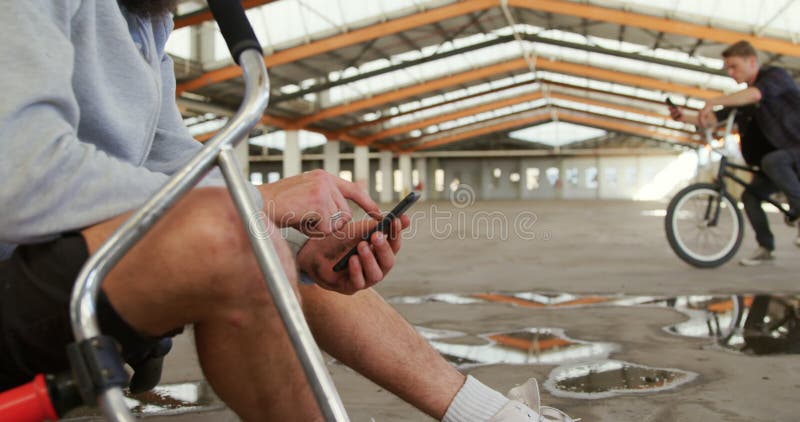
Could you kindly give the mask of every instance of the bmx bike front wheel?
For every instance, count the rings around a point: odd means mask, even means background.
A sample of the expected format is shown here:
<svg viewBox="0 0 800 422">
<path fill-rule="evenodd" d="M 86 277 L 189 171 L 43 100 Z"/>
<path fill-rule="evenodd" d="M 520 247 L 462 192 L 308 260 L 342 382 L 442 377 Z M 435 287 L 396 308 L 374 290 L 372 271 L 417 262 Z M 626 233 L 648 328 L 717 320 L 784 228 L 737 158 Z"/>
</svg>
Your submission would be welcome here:
<svg viewBox="0 0 800 422">
<path fill-rule="evenodd" d="M 669 243 L 674 252 L 684 261 L 698 268 L 711 268 L 719 266 L 731 259 L 739 249 L 743 235 L 743 218 L 735 200 L 727 193 L 720 193 L 717 185 L 702 183 L 688 186 L 673 197 L 667 209 L 665 227 Z"/>
</svg>

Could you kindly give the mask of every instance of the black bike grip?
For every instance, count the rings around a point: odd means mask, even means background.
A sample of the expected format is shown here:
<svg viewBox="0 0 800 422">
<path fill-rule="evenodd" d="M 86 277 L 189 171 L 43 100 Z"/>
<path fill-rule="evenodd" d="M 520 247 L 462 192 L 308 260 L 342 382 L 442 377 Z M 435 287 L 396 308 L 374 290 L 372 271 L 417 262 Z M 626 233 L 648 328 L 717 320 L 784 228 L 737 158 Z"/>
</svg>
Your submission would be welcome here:
<svg viewBox="0 0 800 422">
<path fill-rule="evenodd" d="M 239 0 L 208 0 L 209 8 L 211 12 L 218 24 L 234 61 L 238 64 L 240 54 L 247 49 L 257 49 L 261 54 L 262 50 L 260 44 L 247 18 L 243 7 Z"/>
</svg>

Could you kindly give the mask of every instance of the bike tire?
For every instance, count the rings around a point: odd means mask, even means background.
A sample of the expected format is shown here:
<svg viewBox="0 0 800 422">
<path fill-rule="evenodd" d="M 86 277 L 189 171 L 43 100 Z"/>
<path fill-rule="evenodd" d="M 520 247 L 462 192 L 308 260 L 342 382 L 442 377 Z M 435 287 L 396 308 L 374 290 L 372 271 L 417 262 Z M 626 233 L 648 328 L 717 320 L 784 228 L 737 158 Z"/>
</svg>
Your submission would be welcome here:
<svg viewBox="0 0 800 422">
<path fill-rule="evenodd" d="M 688 240 L 681 235 L 679 222 L 683 215 L 692 212 L 685 209 L 689 199 L 702 199 L 703 195 L 716 199 L 719 195 L 719 186 L 708 183 L 697 183 L 686 187 L 680 191 L 673 197 L 668 206 L 665 221 L 665 229 L 670 247 L 681 260 L 697 268 L 715 268 L 729 261 L 736 253 L 741 245 L 744 232 L 744 219 L 736 201 L 726 192 L 723 193 L 720 212 L 730 219 L 730 228 L 729 233 L 723 233 L 726 238 L 724 244 L 712 252 L 708 253 L 700 253 L 687 245 Z M 699 222 L 705 222 L 705 219 L 700 219 Z M 704 228 L 698 227 L 698 232 Z"/>
</svg>

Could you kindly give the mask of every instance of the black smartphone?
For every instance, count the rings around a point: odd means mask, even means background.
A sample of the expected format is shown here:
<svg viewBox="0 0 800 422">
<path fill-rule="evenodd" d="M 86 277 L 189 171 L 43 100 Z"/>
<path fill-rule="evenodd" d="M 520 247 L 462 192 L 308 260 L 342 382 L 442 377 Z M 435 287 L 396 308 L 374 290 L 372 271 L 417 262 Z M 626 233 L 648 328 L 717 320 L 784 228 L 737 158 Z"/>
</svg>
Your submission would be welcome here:
<svg viewBox="0 0 800 422">
<path fill-rule="evenodd" d="M 672 101 L 670 97 L 666 97 L 666 99 L 665 101 L 668 106 L 673 108 L 677 108 L 677 107 Z"/>
<path fill-rule="evenodd" d="M 373 229 L 363 236 L 361 240 L 369 241 L 373 233 L 380 230 L 385 234 L 388 234 L 394 219 L 397 218 L 403 214 L 420 198 L 420 194 L 416 192 L 412 192 L 402 200 L 387 214 L 383 218 Z M 359 241 L 356 245 L 334 265 L 333 270 L 337 272 L 341 271 L 347 268 L 350 257 L 357 254 L 357 250 Z"/>
</svg>

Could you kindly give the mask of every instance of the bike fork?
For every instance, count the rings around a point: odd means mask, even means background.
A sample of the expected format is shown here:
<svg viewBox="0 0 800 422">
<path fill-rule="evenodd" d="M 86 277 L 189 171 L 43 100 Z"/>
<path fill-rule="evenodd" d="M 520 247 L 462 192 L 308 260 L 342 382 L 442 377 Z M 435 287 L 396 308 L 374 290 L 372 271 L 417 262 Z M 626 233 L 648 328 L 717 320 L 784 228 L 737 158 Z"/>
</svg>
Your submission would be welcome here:
<svg viewBox="0 0 800 422">
<path fill-rule="evenodd" d="M 720 212 L 721 205 L 725 190 L 721 183 L 716 197 L 709 196 L 703 220 L 707 222 L 707 227 L 715 227 L 718 223 Z"/>
</svg>

